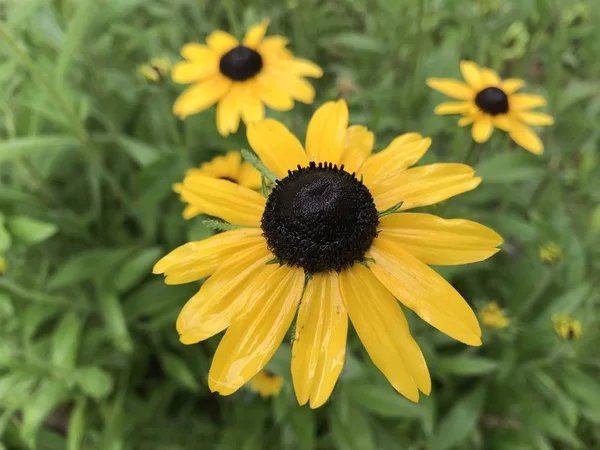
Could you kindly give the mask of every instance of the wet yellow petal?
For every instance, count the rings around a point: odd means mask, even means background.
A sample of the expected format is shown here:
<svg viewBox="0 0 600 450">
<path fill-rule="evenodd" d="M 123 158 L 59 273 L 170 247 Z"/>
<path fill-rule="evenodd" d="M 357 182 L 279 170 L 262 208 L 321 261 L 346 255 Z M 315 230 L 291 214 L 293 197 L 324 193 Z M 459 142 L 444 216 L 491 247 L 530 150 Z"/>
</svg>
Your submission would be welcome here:
<svg viewBox="0 0 600 450">
<path fill-rule="evenodd" d="M 287 111 L 293 109 L 294 101 L 290 95 L 276 84 L 268 75 L 261 73 L 254 79 L 257 92 L 261 100 L 270 108 L 281 111 Z"/>
<path fill-rule="evenodd" d="M 198 175 L 185 177 L 181 197 L 187 202 L 200 209 L 205 213 L 222 219 L 233 224 L 255 227 L 259 226 L 266 202 L 265 198 L 261 194 L 232 182 Z"/>
<path fill-rule="evenodd" d="M 210 49 L 215 53 L 217 57 L 220 57 L 227 52 L 235 47 L 239 44 L 238 40 L 230 34 L 226 32 L 220 30 L 216 30 L 211 33 L 207 38 L 207 43 Z"/>
<path fill-rule="evenodd" d="M 280 266 L 275 269 L 255 290 L 245 309 L 245 313 L 234 321 L 221 341 L 214 356 L 209 373 L 209 387 L 212 392 L 217 392 L 223 395 L 230 395 L 236 391 L 264 367 L 278 348 L 292 322 L 303 291 L 305 277 L 302 269 Z"/>
<path fill-rule="evenodd" d="M 467 102 L 446 102 L 435 106 L 434 113 L 439 115 L 452 114 L 462 114 L 468 112 L 470 109 L 470 104 Z"/>
<path fill-rule="evenodd" d="M 264 238 L 261 236 L 262 232 L 259 228 L 253 229 L 249 228 L 229 231 L 195 242 L 190 242 L 179 247 L 169 253 L 156 263 L 153 269 L 153 273 L 166 275 L 166 284 L 181 284 L 199 280 L 212 274 L 234 254 L 247 248 L 261 246 L 266 247 Z"/>
<path fill-rule="evenodd" d="M 402 213 L 381 217 L 378 228 L 380 237 L 396 244 L 425 263 L 432 265 L 455 265 L 472 263 L 485 260 L 500 250 L 496 247 L 503 242 L 503 238 L 491 229 L 475 222 L 459 219 L 446 220 L 433 215 L 420 213 Z"/>
<path fill-rule="evenodd" d="M 201 111 L 211 106 L 228 93 L 232 84 L 231 80 L 219 75 L 216 75 L 189 88 L 179 96 L 173 106 L 173 113 L 182 119 L 190 115 Z"/>
<path fill-rule="evenodd" d="M 538 135 L 529 127 L 513 119 L 510 131 L 510 137 L 519 145 L 530 152 L 538 155 L 543 153 L 544 147 L 542 142 Z"/>
<path fill-rule="evenodd" d="M 476 90 L 480 89 L 482 83 L 479 66 L 475 62 L 465 60 L 460 62 L 460 68 L 462 75 L 465 80 L 472 88 Z"/>
<path fill-rule="evenodd" d="M 428 323 L 449 336 L 466 344 L 476 346 L 481 345 L 481 331 L 476 317 L 472 309 L 462 297 L 451 285 L 432 269 L 396 245 L 381 238 L 376 238 L 368 254 L 376 263 L 368 262 L 369 266 L 378 279 L 386 286 L 397 299 L 413 311 Z"/>
<path fill-rule="evenodd" d="M 457 80 L 438 78 L 429 78 L 427 81 L 427 85 L 431 88 L 436 90 L 452 98 L 463 100 L 469 100 L 473 99 L 475 95 L 475 91 L 466 84 Z"/>
<path fill-rule="evenodd" d="M 537 95 L 521 94 L 516 94 L 509 96 L 509 109 L 512 111 L 522 111 L 546 105 L 546 100 L 542 97 Z"/>
<path fill-rule="evenodd" d="M 269 24 L 269 20 L 264 19 L 261 23 L 253 26 L 248 30 L 244 38 L 243 42 L 244 46 L 252 49 L 256 49 L 260 44 L 264 37 Z"/>
<path fill-rule="evenodd" d="M 517 116 L 525 123 L 529 125 L 538 126 L 546 126 L 554 124 L 554 120 L 553 117 L 544 113 L 525 111 L 523 112 L 517 113 Z"/>
<path fill-rule="evenodd" d="M 247 129 L 247 137 L 251 147 L 256 153 L 267 167 L 278 176 L 282 178 L 286 176 L 288 171 L 296 169 L 298 164 L 304 167 L 308 166 L 308 159 L 299 140 L 281 123 L 273 119 L 264 119 L 262 121 L 249 125 Z"/>
<path fill-rule="evenodd" d="M 472 127 L 472 131 L 471 131 L 473 139 L 478 143 L 483 143 L 487 141 L 493 132 L 493 128 L 492 117 L 488 115 L 484 115 L 475 121 Z"/>
<path fill-rule="evenodd" d="M 507 79 L 502 82 L 501 87 L 504 92 L 508 95 L 508 94 L 512 94 L 524 86 L 524 81 L 520 79 L 516 79 L 512 78 L 514 79 Z"/>
<path fill-rule="evenodd" d="M 374 143 L 374 135 L 367 127 L 359 125 L 355 125 L 348 128 L 344 142 L 342 154 L 340 160 L 340 164 L 343 164 L 346 171 L 350 173 L 357 172 L 367 158 L 368 158 L 372 151 Z"/>
<path fill-rule="evenodd" d="M 252 88 L 253 84 L 252 83 L 248 83 L 247 91 L 246 96 L 242 104 L 242 117 L 244 121 L 247 125 L 249 124 L 263 119 L 265 115 L 265 111 L 264 106 L 260 100 L 256 92 L 254 92 Z"/>
<path fill-rule="evenodd" d="M 454 163 L 438 163 L 409 169 L 386 179 L 386 183 L 367 184 L 376 204 L 378 211 L 382 211 L 391 207 L 402 201 L 401 211 L 417 207 L 430 205 L 471 190 L 478 186 L 481 181 L 480 177 L 474 177 L 474 171 L 470 166 Z"/>
<path fill-rule="evenodd" d="M 256 291 L 261 289 L 262 285 L 277 267 L 265 264 L 274 257 L 267 249 L 265 241 L 260 245 L 256 245 L 252 248 L 233 254 L 202 286 L 198 293 L 187 302 L 179 314 L 176 325 L 182 343 L 187 345 L 196 343 L 211 337 L 227 328 L 237 316 L 241 314 Z"/>
<path fill-rule="evenodd" d="M 431 145 L 431 138 L 423 138 L 419 133 L 406 133 L 393 140 L 386 149 L 373 155 L 366 160 L 360 172 L 364 177 L 368 186 L 385 183 L 388 178 L 392 178 L 396 179 L 397 173 L 405 170 L 416 163 L 425 153 Z"/>
<path fill-rule="evenodd" d="M 241 113 L 241 105 L 240 100 L 243 94 L 244 86 L 242 83 L 233 83 L 230 90 L 218 104 L 217 109 L 217 127 L 220 134 L 225 136 L 238 131 Z"/>
<path fill-rule="evenodd" d="M 355 264 L 352 268 L 342 271 L 340 275 L 340 285 L 345 305 L 355 330 L 373 362 L 397 391 L 414 402 L 418 401 L 420 390 L 427 395 L 431 389 L 431 382 L 426 364 L 418 345 L 412 337 L 405 317 L 400 306 L 386 287 L 381 284 L 369 269 L 360 264 Z"/>
<path fill-rule="evenodd" d="M 337 271 L 323 274 L 315 274 L 308 282 L 299 310 L 293 347 L 291 368 L 295 391 L 299 404 L 303 405 L 310 400 L 310 408 L 316 408 L 325 403 L 331 394 L 344 365 L 348 322 L 348 317 L 341 296 Z"/>
<path fill-rule="evenodd" d="M 217 62 L 216 55 L 206 46 L 201 44 L 195 43 L 188 43 L 183 46 L 180 53 L 182 57 L 191 62 L 203 62 L 204 60 L 208 60 Z"/>
<path fill-rule="evenodd" d="M 488 68 L 481 68 L 480 71 L 482 86 L 488 86 L 486 87 L 493 86 L 498 87 L 502 85 L 501 79 L 497 73 L 493 70 Z"/>
<path fill-rule="evenodd" d="M 342 153 L 347 127 L 348 129 L 348 108 L 345 100 L 340 100 L 333 102 L 328 102 L 321 106 L 313 115 L 308 126 L 306 138 L 306 151 L 310 161 L 338 164 Z"/>
<path fill-rule="evenodd" d="M 215 58 L 215 60 L 206 60 L 199 62 L 181 62 L 175 65 L 172 71 L 172 79 L 177 83 L 184 84 L 196 82 L 203 80 L 213 75 L 217 74 L 218 69 L 218 65 Z"/>
</svg>

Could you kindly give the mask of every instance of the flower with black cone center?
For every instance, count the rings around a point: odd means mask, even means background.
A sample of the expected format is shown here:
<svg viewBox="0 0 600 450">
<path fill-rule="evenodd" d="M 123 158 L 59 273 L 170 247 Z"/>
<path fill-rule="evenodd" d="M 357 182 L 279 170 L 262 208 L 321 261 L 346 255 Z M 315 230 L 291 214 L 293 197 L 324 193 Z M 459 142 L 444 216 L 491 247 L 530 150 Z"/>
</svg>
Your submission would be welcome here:
<svg viewBox="0 0 600 450">
<path fill-rule="evenodd" d="M 309 167 L 300 167 L 296 170 L 288 172 L 288 176 L 278 181 L 268 198 L 261 222 L 261 226 L 269 248 L 282 264 L 301 267 L 310 274 L 334 270 L 340 271 L 363 259 L 377 233 L 378 215 L 371 193 L 355 176 L 332 164 L 311 162 Z"/>
<path fill-rule="evenodd" d="M 244 81 L 253 78 L 262 69 L 263 63 L 261 55 L 256 51 L 240 44 L 222 56 L 220 60 L 219 67 L 222 74 L 234 81 Z"/>
<path fill-rule="evenodd" d="M 505 92 L 499 88 L 495 87 L 489 87 L 479 91 L 475 98 L 475 102 L 478 107 L 485 112 L 491 115 L 506 114 L 509 109 L 508 98 Z"/>
</svg>

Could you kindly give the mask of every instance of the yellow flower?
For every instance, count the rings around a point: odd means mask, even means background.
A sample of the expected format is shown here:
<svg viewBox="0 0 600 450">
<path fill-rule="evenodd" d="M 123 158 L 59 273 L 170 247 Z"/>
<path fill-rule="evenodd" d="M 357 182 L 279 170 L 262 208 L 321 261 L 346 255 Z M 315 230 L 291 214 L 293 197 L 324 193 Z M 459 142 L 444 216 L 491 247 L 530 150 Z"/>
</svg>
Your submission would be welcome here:
<svg viewBox="0 0 600 450">
<path fill-rule="evenodd" d="M 486 327 L 493 328 L 501 329 L 509 326 L 509 320 L 506 316 L 503 310 L 494 302 L 490 302 L 482 308 L 479 312 L 479 316 Z"/>
<path fill-rule="evenodd" d="M 580 321 L 566 314 L 558 314 L 553 316 L 552 320 L 554 325 L 554 329 L 558 336 L 565 340 L 575 340 L 579 339 L 582 333 L 582 326 Z"/>
<path fill-rule="evenodd" d="M 220 133 L 225 136 L 238 130 L 240 115 L 246 124 L 262 119 L 265 114 L 264 105 L 276 110 L 286 111 L 293 108 L 294 99 L 309 104 L 313 102 L 315 94 L 314 88 L 303 77 L 322 77 L 322 71 L 318 66 L 307 60 L 295 58 L 286 47 L 288 40 L 282 36 L 274 36 L 264 37 L 269 22 L 265 19 L 261 24 L 252 26 L 241 43 L 231 35 L 222 31 L 214 31 L 207 37 L 207 46 L 195 43 L 187 44 L 180 51 L 186 61 L 178 63 L 173 70 L 173 80 L 178 83 L 195 83 L 178 98 L 173 107 L 174 113 L 181 118 L 200 112 L 217 103 L 217 127 Z"/>
<path fill-rule="evenodd" d="M 554 242 L 550 241 L 539 247 L 539 258 L 545 262 L 552 263 L 558 260 L 562 257 L 562 251 L 560 247 Z"/>
<path fill-rule="evenodd" d="M 232 151 L 223 156 L 219 156 L 197 168 L 189 170 L 186 174 L 187 177 L 198 175 L 211 178 L 229 181 L 251 189 L 257 189 L 261 187 L 261 175 L 252 165 L 247 162 L 242 162 L 240 152 Z M 184 209 L 183 216 L 186 219 L 190 219 L 198 215 L 206 212 L 202 206 L 202 202 L 194 202 L 194 204 L 190 204 Z M 176 183 L 172 189 L 177 193 L 181 193 L 183 185 L 182 183 Z"/>
<path fill-rule="evenodd" d="M 171 69 L 171 63 L 169 59 L 165 57 L 157 57 L 159 58 L 154 58 L 148 63 L 141 65 L 138 69 L 138 73 L 145 78 L 150 81 L 156 82 L 160 81 L 168 76 Z"/>
<path fill-rule="evenodd" d="M 459 127 L 472 124 L 472 138 L 480 144 L 487 141 L 496 127 L 509 133 L 510 137 L 520 146 L 535 154 L 543 154 L 543 144 L 539 137 L 528 125 L 550 125 L 554 122 L 552 117 L 543 113 L 529 111 L 534 108 L 546 105 L 545 98 L 537 95 L 515 94 L 525 83 L 519 79 L 511 79 L 501 80 L 497 73 L 491 69 L 478 67 L 473 61 L 462 61 L 460 65 L 461 71 L 466 83 L 450 79 L 430 78 L 427 81 L 428 86 L 460 101 L 443 103 L 437 106 L 434 112 L 439 115 L 448 114 L 462 114 L 463 116 L 458 122 Z"/>
<path fill-rule="evenodd" d="M 266 370 L 262 370 L 250 380 L 249 385 L 251 390 L 259 394 L 263 398 L 278 396 L 283 386 L 284 381 L 283 377 L 273 374 Z"/>
<path fill-rule="evenodd" d="M 277 179 L 266 199 L 254 190 L 221 180 L 193 174 L 184 179 L 181 194 L 185 200 L 200 207 L 209 214 L 244 228 L 228 231 L 199 242 L 186 243 L 157 262 L 153 272 L 165 274 L 167 284 L 187 283 L 211 276 L 181 310 L 176 325 L 182 344 L 195 344 L 227 329 L 215 354 L 209 374 L 209 388 L 225 396 L 233 393 L 264 368 L 283 340 L 298 310 L 291 362 L 292 377 L 298 402 L 317 408 L 329 398 L 344 365 L 349 318 L 372 360 L 398 392 L 417 402 L 421 391 L 427 395 L 432 388 L 429 373 L 419 346 L 412 337 L 404 314 L 396 298 L 435 328 L 468 345 L 481 346 L 481 331 L 474 312 L 460 294 L 428 265 L 457 265 L 485 260 L 497 252 L 502 239 L 495 231 L 477 223 L 460 219 L 446 220 L 430 214 L 403 211 L 439 202 L 477 187 L 481 180 L 467 164 L 441 163 L 411 168 L 429 148 L 431 140 L 413 132 L 394 139 L 386 149 L 372 156 L 374 136 L 365 126 L 348 126 L 348 109 L 344 100 L 326 103 L 315 112 L 308 126 L 305 146 L 280 122 L 269 118 L 248 126 L 247 135 L 251 147 Z"/>
</svg>

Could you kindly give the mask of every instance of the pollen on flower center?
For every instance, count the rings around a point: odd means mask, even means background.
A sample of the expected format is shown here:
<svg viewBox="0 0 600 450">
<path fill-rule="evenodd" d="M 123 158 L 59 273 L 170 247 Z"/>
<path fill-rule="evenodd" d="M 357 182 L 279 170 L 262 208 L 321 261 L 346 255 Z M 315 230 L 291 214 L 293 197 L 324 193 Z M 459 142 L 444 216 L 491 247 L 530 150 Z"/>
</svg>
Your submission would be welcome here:
<svg viewBox="0 0 600 450">
<path fill-rule="evenodd" d="M 507 113 L 509 109 L 508 98 L 505 92 L 499 88 L 495 87 L 489 87 L 479 91 L 475 98 L 475 102 L 478 107 L 485 112 L 491 115 L 495 115 Z"/>
<path fill-rule="evenodd" d="M 340 271 L 363 259 L 377 233 L 378 215 L 371 193 L 355 176 L 330 163 L 318 164 L 311 162 L 309 167 L 300 167 L 296 170 L 288 172 L 288 176 L 278 181 L 268 198 L 261 222 L 261 226 L 269 248 L 282 264 L 301 267 L 308 273 L 326 272 L 333 270 Z"/>
<path fill-rule="evenodd" d="M 256 51 L 240 44 L 222 56 L 220 60 L 219 67 L 222 74 L 234 81 L 245 81 L 255 76 L 262 69 L 263 63 L 261 55 Z"/>
</svg>

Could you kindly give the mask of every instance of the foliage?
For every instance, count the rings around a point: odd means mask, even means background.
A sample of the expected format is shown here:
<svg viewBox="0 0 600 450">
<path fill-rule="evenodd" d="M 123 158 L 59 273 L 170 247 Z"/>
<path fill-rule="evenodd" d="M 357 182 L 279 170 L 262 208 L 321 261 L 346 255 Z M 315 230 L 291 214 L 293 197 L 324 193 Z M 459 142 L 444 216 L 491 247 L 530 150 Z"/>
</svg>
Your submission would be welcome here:
<svg viewBox="0 0 600 450">
<path fill-rule="evenodd" d="M 600 15 L 595 1 L 481 0 L 335 0 L 238 0 L 1 0 L 0 9 L 0 252 L 8 264 L 0 280 L 0 448 L 77 449 L 393 449 L 571 449 L 600 447 L 600 361 L 597 350 L 600 303 L 600 164 L 598 157 L 600 130 Z M 374 129 L 379 149 L 403 131 L 417 131 L 434 139 L 425 162 L 468 160 L 485 180 L 477 190 L 438 206 L 434 212 L 444 217 L 465 217 L 489 225 L 506 237 L 502 252 L 483 264 L 439 270 L 478 308 L 493 299 L 504 309 L 511 323 L 504 329 L 485 329 L 482 348 L 466 348 L 410 316 L 411 327 L 427 358 L 434 382 L 432 395 L 415 404 L 397 395 L 374 367 L 353 335 L 345 368 L 331 400 L 318 411 L 296 405 L 289 372 L 290 342 L 283 346 L 268 368 L 287 379 L 281 396 L 265 401 L 245 389 L 228 398 L 209 393 L 206 376 L 218 339 L 187 347 L 180 344 L 173 326 L 179 309 L 199 286 L 167 286 L 150 271 L 159 256 L 187 240 L 204 238 L 216 232 L 200 218 L 187 222 L 181 218 L 182 205 L 170 188 L 186 169 L 230 149 L 247 148 L 244 131 L 225 139 L 216 132 L 213 110 L 179 121 L 170 108 L 181 88 L 166 80 L 151 82 L 139 76 L 138 67 L 154 57 L 166 56 L 174 63 L 184 42 L 201 40 L 214 28 L 240 29 L 267 15 L 271 18 L 270 32 L 289 35 L 295 54 L 320 62 L 327 75 L 316 83 L 318 97 L 314 106 L 297 105 L 291 113 L 269 113 L 300 133 L 317 104 L 343 95 L 350 104 L 352 121 Z M 461 57 L 528 81 L 528 90 L 546 95 L 557 124 L 543 132 L 547 152 L 541 157 L 530 156 L 497 131 L 488 144 L 473 148 L 468 130 L 455 127 L 455 118 L 433 116 L 432 109 L 442 98 L 424 85 L 427 76 L 457 76 Z M 582 320 L 583 333 L 579 341 L 562 341 L 552 330 L 552 315 L 566 312 Z M 551 240 L 562 248 L 562 258 L 552 263 L 540 261 L 537 248 Z"/>
</svg>

